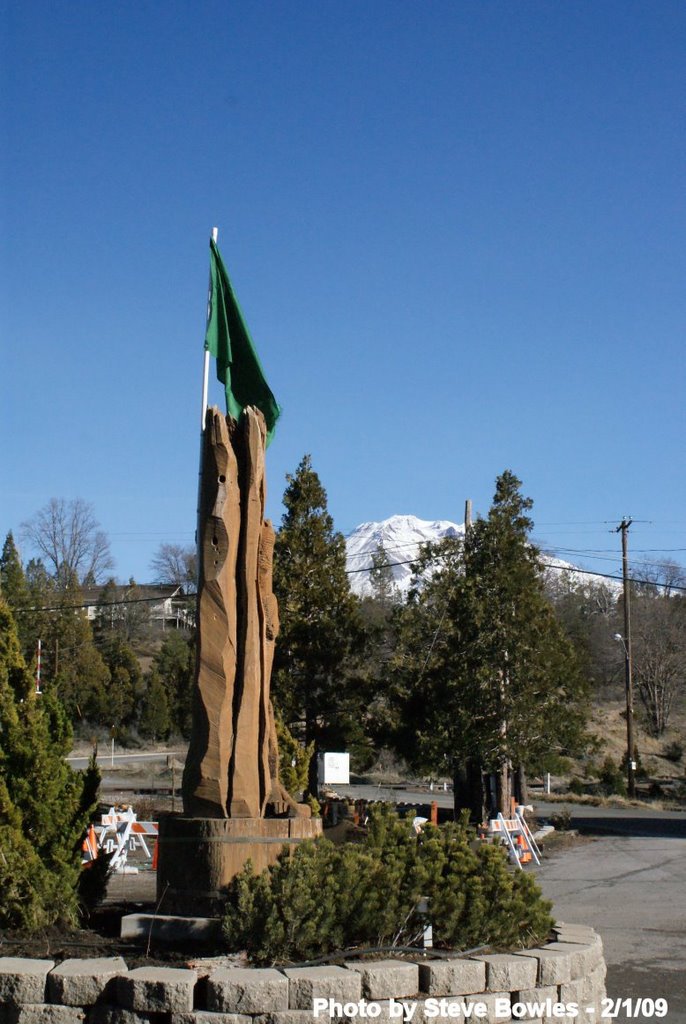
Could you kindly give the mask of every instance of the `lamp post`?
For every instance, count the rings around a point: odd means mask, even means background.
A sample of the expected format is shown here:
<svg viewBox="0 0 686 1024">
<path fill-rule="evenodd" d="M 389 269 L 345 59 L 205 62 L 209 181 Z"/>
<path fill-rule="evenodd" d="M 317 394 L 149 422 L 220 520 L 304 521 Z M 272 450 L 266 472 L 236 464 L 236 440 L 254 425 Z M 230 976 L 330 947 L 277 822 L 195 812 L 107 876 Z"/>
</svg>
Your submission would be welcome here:
<svg viewBox="0 0 686 1024">
<path fill-rule="evenodd" d="M 633 700 L 632 671 L 632 665 L 630 639 L 617 632 L 614 636 L 615 641 L 621 642 L 625 657 L 625 682 L 626 704 L 627 738 L 627 783 L 628 797 L 635 798 L 635 774 L 636 764 L 634 760 Z"/>
</svg>

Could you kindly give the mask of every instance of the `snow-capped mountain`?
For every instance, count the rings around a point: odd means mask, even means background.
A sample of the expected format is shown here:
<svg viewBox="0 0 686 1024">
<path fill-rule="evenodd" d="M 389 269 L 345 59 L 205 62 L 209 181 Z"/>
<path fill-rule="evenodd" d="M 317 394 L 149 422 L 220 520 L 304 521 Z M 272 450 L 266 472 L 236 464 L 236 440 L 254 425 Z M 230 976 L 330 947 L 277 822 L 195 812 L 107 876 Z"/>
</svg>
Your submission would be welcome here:
<svg viewBox="0 0 686 1024">
<path fill-rule="evenodd" d="M 370 596 L 372 592 L 368 570 L 372 567 L 372 558 L 381 544 L 390 563 L 409 563 L 418 556 L 421 544 L 428 542 L 434 542 L 449 536 L 463 536 L 465 526 L 442 520 L 426 521 L 411 515 L 395 515 L 381 522 L 369 522 L 361 524 L 346 537 L 347 559 L 346 567 L 350 575 L 351 589 L 360 596 Z M 396 587 L 402 595 L 406 595 L 410 585 L 412 570 L 411 564 L 393 564 L 392 571 Z"/>
<path fill-rule="evenodd" d="M 367 522 L 360 525 L 346 537 L 347 561 L 346 567 L 350 575 L 351 589 L 360 596 L 368 596 L 372 594 L 369 571 L 374 553 L 382 546 L 390 563 L 396 587 L 401 595 L 405 596 L 409 590 L 412 574 L 412 560 L 416 558 L 423 543 L 437 541 L 449 536 L 464 536 L 464 525 L 442 520 L 426 521 L 411 515 L 395 515 L 381 522 Z M 542 559 L 546 567 L 546 576 L 551 587 L 562 585 L 582 586 L 603 584 L 617 596 L 621 589 L 621 582 L 596 575 L 590 575 L 569 563 L 544 553 Z"/>
</svg>

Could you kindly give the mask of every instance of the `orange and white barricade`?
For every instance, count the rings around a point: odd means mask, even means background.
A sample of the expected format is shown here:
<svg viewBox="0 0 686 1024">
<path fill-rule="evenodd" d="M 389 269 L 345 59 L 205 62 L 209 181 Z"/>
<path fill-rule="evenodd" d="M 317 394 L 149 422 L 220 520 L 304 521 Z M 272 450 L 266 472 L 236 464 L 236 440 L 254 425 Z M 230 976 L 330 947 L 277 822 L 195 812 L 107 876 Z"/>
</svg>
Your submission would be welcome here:
<svg viewBox="0 0 686 1024">
<path fill-rule="evenodd" d="M 489 822 L 489 834 L 494 838 L 499 838 L 509 849 L 510 858 L 521 870 L 523 864 L 533 860 L 540 866 L 540 850 L 524 818 L 524 806 L 517 806 L 514 810 L 514 818 L 505 818 L 501 813 Z"/>
<path fill-rule="evenodd" d="M 158 822 L 149 821 L 138 821 L 136 814 L 131 807 L 118 811 L 112 806 L 108 813 L 101 816 L 101 824 L 99 832 L 99 847 L 112 854 L 111 867 L 117 873 L 134 873 L 138 869 L 127 865 L 127 854 L 139 848 L 143 851 L 146 859 L 152 861 L 153 857 L 145 839 L 157 838 L 159 830 Z"/>
</svg>

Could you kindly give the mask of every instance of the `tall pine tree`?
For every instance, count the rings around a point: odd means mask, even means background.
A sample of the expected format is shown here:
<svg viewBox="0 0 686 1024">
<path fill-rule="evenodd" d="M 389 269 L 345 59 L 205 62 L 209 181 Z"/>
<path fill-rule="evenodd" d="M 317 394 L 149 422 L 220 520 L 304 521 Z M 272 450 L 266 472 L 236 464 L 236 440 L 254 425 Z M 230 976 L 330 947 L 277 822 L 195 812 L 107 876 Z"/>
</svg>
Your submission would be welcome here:
<svg viewBox="0 0 686 1024">
<path fill-rule="evenodd" d="M 74 924 L 78 907 L 77 887 L 80 873 L 80 842 L 93 809 L 97 793 L 97 775 L 75 773 L 64 760 L 71 747 L 71 729 L 62 707 L 51 691 L 38 696 L 20 651 L 15 622 L 6 603 L 0 599 L 0 808 L 0 924 L 4 927 L 35 929 L 59 920 Z"/>
<path fill-rule="evenodd" d="M 272 687 L 275 704 L 292 730 L 309 744 L 314 741 L 317 751 L 364 748 L 363 722 L 365 701 L 352 663 L 361 637 L 358 603 L 349 586 L 344 537 L 336 531 L 327 507 L 327 496 L 317 474 L 312 468 L 310 456 L 304 456 L 294 475 L 288 475 L 284 499 L 285 511 L 276 540 L 274 563 L 274 589 L 279 602 L 280 630 L 277 642 Z M 316 790 L 316 761 L 313 757 L 310 775 L 310 791 Z"/>
<path fill-rule="evenodd" d="M 12 531 L 8 531 L 0 558 L 0 593 L 12 610 L 16 617 L 19 637 L 23 653 L 26 657 L 31 646 L 35 647 L 35 639 L 31 634 L 30 616 L 28 610 L 31 605 L 31 595 L 18 550 L 15 543 Z"/>
<path fill-rule="evenodd" d="M 585 694 L 573 647 L 561 629 L 545 592 L 538 550 L 530 542 L 532 500 L 521 496 L 519 480 L 508 470 L 497 479 L 495 496 L 488 517 L 476 521 L 463 544 L 450 539 L 425 551 L 417 568 L 423 583 L 413 593 L 402 621 L 395 700 L 400 710 L 398 736 L 417 762 L 436 771 L 454 774 L 457 807 L 471 768 L 476 764 L 498 779 L 497 804 L 507 812 L 513 771 L 542 768 L 553 755 L 578 748 L 584 742 Z"/>
</svg>

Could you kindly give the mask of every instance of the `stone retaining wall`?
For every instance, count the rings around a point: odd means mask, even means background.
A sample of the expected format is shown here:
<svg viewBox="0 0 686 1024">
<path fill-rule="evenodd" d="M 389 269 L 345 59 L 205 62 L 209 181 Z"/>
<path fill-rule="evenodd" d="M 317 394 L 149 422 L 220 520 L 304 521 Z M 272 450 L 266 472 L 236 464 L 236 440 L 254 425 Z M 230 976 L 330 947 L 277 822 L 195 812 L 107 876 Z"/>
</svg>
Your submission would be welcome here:
<svg viewBox="0 0 686 1024">
<path fill-rule="evenodd" d="M 129 970 L 123 958 L 75 959 L 56 964 L 52 961 L 0 957 L 0 1024 L 308 1024 L 315 1019 L 327 1023 L 333 1016 L 347 1020 L 403 1021 L 406 1009 L 412 1013 L 411 1024 L 475 1019 L 486 1024 L 514 1020 L 547 1024 L 559 1021 L 593 1022 L 599 1019 L 606 971 L 600 937 L 588 927 L 558 923 L 554 940 L 543 947 L 514 953 L 431 959 L 416 963 L 394 959 L 356 961 L 342 966 L 295 967 L 286 969 L 218 968 L 210 965 L 207 972 L 188 969 L 145 967 Z"/>
</svg>

